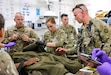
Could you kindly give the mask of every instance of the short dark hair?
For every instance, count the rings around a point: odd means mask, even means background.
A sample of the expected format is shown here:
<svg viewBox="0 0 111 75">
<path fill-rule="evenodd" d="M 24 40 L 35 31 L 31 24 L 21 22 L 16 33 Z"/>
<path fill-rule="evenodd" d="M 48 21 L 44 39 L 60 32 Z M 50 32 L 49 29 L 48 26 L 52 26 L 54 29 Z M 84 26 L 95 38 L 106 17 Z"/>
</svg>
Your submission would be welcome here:
<svg viewBox="0 0 111 75">
<path fill-rule="evenodd" d="M 77 8 L 82 9 L 80 10 L 84 10 L 80 7 L 83 6 L 87 7 L 83 4 L 78 4 L 71 10 L 73 11 Z"/>
<path fill-rule="evenodd" d="M 0 14 L 0 31 L 3 27 L 4 28 L 5 21 L 3 16 L 4 15 Z"/>
<path fill-rule="evenodd" d="M 68 15 L 67 14 L 62 14 L 61 17 L 62 19 L 64 15 L 65 16 L 67 17 Z"/>
</svg>

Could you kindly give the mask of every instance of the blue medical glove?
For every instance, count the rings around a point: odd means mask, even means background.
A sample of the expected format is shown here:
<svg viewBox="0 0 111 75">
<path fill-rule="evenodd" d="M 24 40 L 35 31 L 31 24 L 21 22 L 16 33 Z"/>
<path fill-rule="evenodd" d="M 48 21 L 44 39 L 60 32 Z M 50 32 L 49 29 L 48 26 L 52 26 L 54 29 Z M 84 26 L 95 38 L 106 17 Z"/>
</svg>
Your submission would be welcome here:
<svg viewBox="0 0 111 75">
<path fill-rule="evenodd" d="M 111 58 L 108 57 L 106 53 L 99 48 L 94 48 L 92 54 L 92 58 L 102 63 L 107 62 L 111 63 Z"/>
<path fill-rule="evenodd" d="M 15 46 L 17 44 L 14 42 L 9 42 L 8 44 L 4 44 L 4 47 L 8 47 Z"/>
<path fill-rule="evenodd" d="M 97 69 L 100 75 L 111 75 L 111 64 L 110 64 L 107 62 L 106 62 L 101 65 L 97 67 Z"/>
<path fill-rule="evenodd" d="M 92 58 L 94 59 L 98 56 L 96 54 L 100 51 L 102 50 L 99 48 L 94 48 L 92 52 Z"/>
</svg>

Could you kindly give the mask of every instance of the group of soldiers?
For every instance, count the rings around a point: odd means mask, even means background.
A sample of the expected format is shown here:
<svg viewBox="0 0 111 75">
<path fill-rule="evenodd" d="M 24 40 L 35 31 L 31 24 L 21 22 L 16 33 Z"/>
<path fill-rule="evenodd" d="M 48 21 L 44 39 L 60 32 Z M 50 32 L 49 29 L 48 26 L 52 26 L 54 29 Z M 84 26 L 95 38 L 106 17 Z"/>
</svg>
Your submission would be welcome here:
<svg viewBox="0 0 111 75">
<path fill-rule="evenodd" d="M 105 51 L 110 57 L 111 55 L 111 40 L 110 35 L 111 37 L 111 31 L 110 29 L 105 22 L 102 21 L 97 19 L 94 19 L 89 16 L 87 7 L 83 4 L 77 4 L 72 10 L 73 15 L 74 13 L 75 18 L 78 22 L 84 24 L 78 30 L 78 35 L 75 28 L 72 25 L 68 24 L 68 15 L 66 14 L 62 14 L 61 16 L 62 26 L 61 24 L 60 28 L 56 28 L 56 23 L 54 18 L 52 17 L 47 18 L 46 23 L 45 23 L 48 29 L 48 31 L 44 33 L 44 35 L 41 42 L 38 36 L 34 30 L 24 25 L 23 20 L 24 22 L 24 18 L 23 16 L 20 12 L 16 13 L 14 20 L 16 23 L 16 25 L 6 30 L 4 38 L 3 43 L 6 43 L 13 42 L 17 44 L 13 46 L 8 48 L 9 50 L 8 52 L 12 58 L 14 62 L 16 67 L 19 71 L 19 74 L 22 75 L 66 75 L 73 75 L 77 73 L 83 66 L 81 62 L 79 61 L 77 57 L 69 58 L 68 59 L 68 55 L 78 55 L 79 53 L 83 53 L 91 55 L 94 48 L 101 48 L 101 50 Z M 12 75 L 19 75 L 17 74 L 11 73 L 9 74 Z M 74 45 L 74 43 L 76 40 L 76 45 Z"/>
</svg>

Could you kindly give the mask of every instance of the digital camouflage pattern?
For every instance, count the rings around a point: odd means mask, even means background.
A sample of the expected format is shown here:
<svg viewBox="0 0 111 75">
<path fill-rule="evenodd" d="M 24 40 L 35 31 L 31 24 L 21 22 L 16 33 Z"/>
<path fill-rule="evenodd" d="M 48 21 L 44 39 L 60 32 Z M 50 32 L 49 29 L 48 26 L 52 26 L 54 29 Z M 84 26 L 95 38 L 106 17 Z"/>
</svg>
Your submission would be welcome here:
<svg viewBox="0 0 111 75">
<path fill-rule="evenodd" d="M 14 42 L 16 42 L 16 46 L 12 47 L 10 47 L 10 53 L 15 52 L 20 52 L 23 48 L 24 47 L 30 44 L 30 43 L 34 43 L 32 42 L 39 40 L 39 38 L 35 31 L 32 29 L 26 26 L 23 27 L 18 29 L 15 27 L 15 26 L 10 28 L 5 32 L 5 36 L 4 43 L 8 43 L 8 42 L 12 41 L 11 38 L 12 35 L 15 34 L 19 35 L 19 38 Z M 29 35 L 28 36 L 31 41 L 29 42 L 23 41 L 21 37 L 22 37 L 22 33 L 23 34 Z"/>
<path fill-rule="evenodd" d="M 68 44 L 64 45 L 64 48 L 68 49 L 75 46 L 74 45 L 74 44 L 77 39 L 76 35 L 77 37 L 77 33 L 75 27 L 74 27 L 71 25 L 67 25 L 67 27 L 63 27 L 63 26 L 64 25 L 60 26 L 60 30 L 61 29 L 65 32 L 67 36 L 67 40 Z"/>
<path fill-rule="evenodd" d="M 77 34 L 75 27 L 71 25 L 67 25 L 67 27 L 63 27 L 63 26 L 64 25 L 60 26 L 60 30 L 61 29 L 67 34 L 67 38 L 70 39 L 75 40 L 76 38 L 75 37 Z"/>
<path fill-rule="evenodd" d="M 19 75 L 13 61 L 9 55 L 8 53 L 3 50 L 0 50 L 0 75 Z"/>
<path fill-rule="evenodd" d="M 77 51 L 82 52 L 86 54 L 91 54 L 91 53 L 94 47 L 95 48 L 102 48 L 102 50 L 104 50 L 109 56 L 110 50 L 111 40 L 110 36 L 111 38 L 111 29 L 107 26 L 105 22 L 102 21 L 97 19 L 92 19 L 91 17 L 89 24 L 85 26 L 86 25 L 82 25 L 81 28 L 80 30 L 79 28 L 79 32 L 78 36 L 79 40 L 78 38 L 78 45 L 77 43 L 78 49 L 79 50 Z M 103 45 L 105 46 L 102 46 Z"/>
<path fill-rule="evenodd" d="M 44 34 L 43 39 L 42 37 L 43 42 L 55 42 L 56 43 L 56 47 L 46 47 L 46 51 L 53 54 L 57 54 L 55 52 L 56 48 L 60 47 L 64 47 L 63 46 L 68 43 L 67 42 L 66 38 L 67 40 L 65 32 L 63 30 L 59 29 L 58 29 L 53 33 L 52 33 L 49 31 L 48 31 Z"/>
</svg>

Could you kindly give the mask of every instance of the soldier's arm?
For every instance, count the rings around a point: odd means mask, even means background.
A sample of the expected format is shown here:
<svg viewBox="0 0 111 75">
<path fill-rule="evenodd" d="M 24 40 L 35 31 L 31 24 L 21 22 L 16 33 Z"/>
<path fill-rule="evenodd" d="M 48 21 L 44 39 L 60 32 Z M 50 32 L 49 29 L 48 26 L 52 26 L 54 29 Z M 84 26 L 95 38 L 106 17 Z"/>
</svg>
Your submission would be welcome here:
<svg viewBox="0 0 111 75">
<path fill-rule="evenodd" d="M 66 39 L 66 34 L 63 32 L 61 32 L 57 35 L 59 35 L 59 39 L 55 42 L 52 42 L 52 44 L 50 43 L 47 44 L 48 46 L 53 47 L 62 47 L 66 42 L 67 44 Z"/>
<path fill-rule="evenodd" d="M 71 55 L 69 54 L 73 55 L 71 54 L 77 54 L 77 50 L 75 49 L 78 49 L 74 46 L 75 47 L 69 48 L 67 49 L 67 53 L 65 54 Z"/>
<path fill-rule="evenodd" d="M 32 43 L 32 42 L 40 40 L 39 36 L 37 34 L 34 30 L 31 30 L 30 33 L 29 41 Z"/>
<path fill-rule="evenodd" d="M 77 33 L 75 27 L 73 27 L 73 31 L 74 39 L 77 40 Z"/>
<path fill-rule="evenodd" d="M 100 20 L 94 20 L 93 24 L 96 26 L 96 31 L 97 29 L 99 36 L 98 34 L 99 38 L 98 40 L 101 41 L 101 45 L 100 45 L 102 50 L 104 50 L 108 55 L 110 52 L 110 51 L 111 37 L 110 39 L 111 35 L 111 30 L 106 23 Z"/>
<path fill-rule="evenodd" d="M 75 52 L 75 47 L 69 48 L 67 49 L 59 47 L 59 48 L 56 49 L 56 52 L 63 54 L 72 55 L 77 54 L 76 50 Z"/>
<path fill-rule="evenodd" d="M 24 62 L 23 66 L 22 67 L 28 66 L 37 62 L 41 60 L 40 59 L 36 57 L 32 58 L 31 58 Z M 21 63 L 15 63 L 16 68 L 18 68 L 20 64 Z"/>
<path fill-rule="evenodd" d="M 0 43 L 0 48 L 4 48 L 4 44 L 2 43 Z"/>
<path fill-rule="evenodd" d="M 46 46 L 51 47 L 56 47 L 55 43 L 53 42 L 49 42 L 49 39 L 52 39 L 48 36 L 50 36 L 49 32 L 45 32 L 42 39 L 43 42 L 46 42 Z"/>
<path fill-rule="evenodd" d="M 66 32 L 59 32 L 58 36 L 59 34 L 59 38 L 57 42 L 55 42 L 56 47 L 61 47 L 65 44 L 67 44 L 67 40 L 66 42 L 67 38 L 67 37 L 65 33 Z"/>
<path fill-rule="evenodd" d="M 100 33 L 102 37 L 102 39 L 104 43 L 103 49 L 109 56 L 110 51 L 111 39 L 111 31 L 109 27 L 107 26 L 103 26 L 101 33 Z"/>
<path fill-rule="evenodd" d="M 6 29 L 4 38 L 3 43 L 7 43 L 11 41 L 12 41 L 12 40 L 8 33 L 8 29 L 7 31 Z"/>
</svg>

